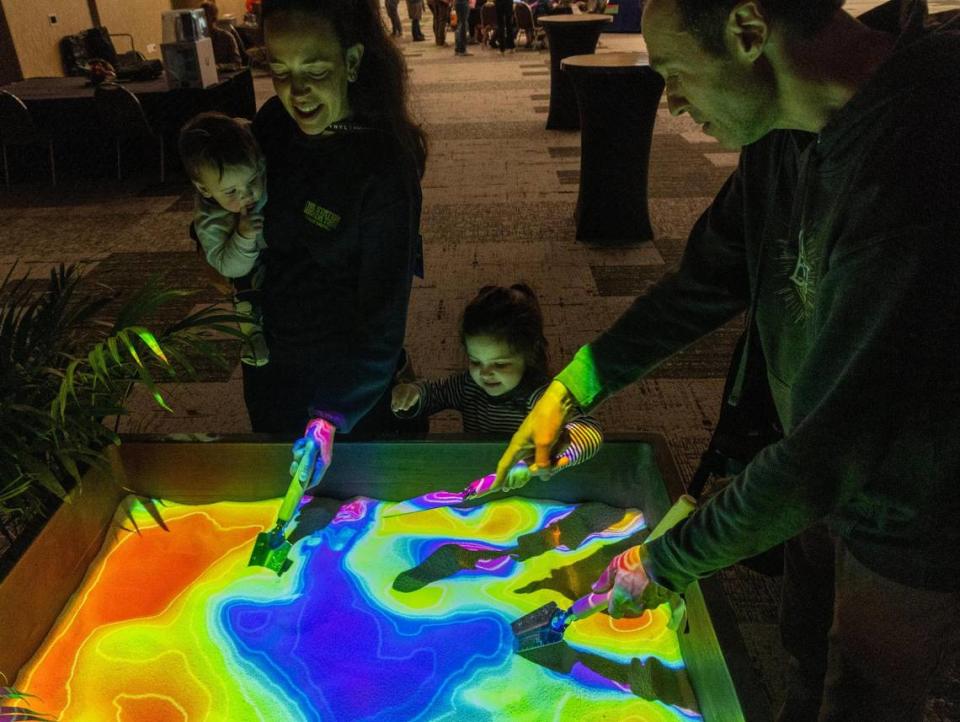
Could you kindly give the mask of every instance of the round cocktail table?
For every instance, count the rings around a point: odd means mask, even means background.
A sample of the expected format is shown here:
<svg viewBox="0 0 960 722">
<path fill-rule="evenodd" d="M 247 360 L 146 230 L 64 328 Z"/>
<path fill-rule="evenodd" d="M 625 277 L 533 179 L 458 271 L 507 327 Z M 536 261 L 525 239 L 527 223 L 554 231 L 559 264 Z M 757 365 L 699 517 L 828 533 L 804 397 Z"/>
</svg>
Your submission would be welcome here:
<svg viewBox="0 0 960 722">
<path fill-rule="evenodd" d="M 569 79 L 561 72 L 560 63 L 566 57 L 591 53 L 595 51 L 601 29 L 612 21 L 611 16 L 596 14 L 580 14 L 576 15 L 553 15 L 540 18 L 539 22 L 547 34 L 550 52 L 551 70 L 551 86 L 549 110 L 545 129 L 567 129 L 574 130 L 579 128 L 579 120 L 574 92 Z"/>
<path fill-rule="evenodd" d="M 647 64 L 646 56 L 640 53 L 617 52 L 566 57 L 561 66 L 575 89 L 581 128 L 581 157 L 580 188 L 575 215 L 578 241 L 604 243 L 628 243 L 653 239 L 653 232 L 649 218 L 647 198 L 648 163 L 653 129 L 664 82 Z"/>
</svg>

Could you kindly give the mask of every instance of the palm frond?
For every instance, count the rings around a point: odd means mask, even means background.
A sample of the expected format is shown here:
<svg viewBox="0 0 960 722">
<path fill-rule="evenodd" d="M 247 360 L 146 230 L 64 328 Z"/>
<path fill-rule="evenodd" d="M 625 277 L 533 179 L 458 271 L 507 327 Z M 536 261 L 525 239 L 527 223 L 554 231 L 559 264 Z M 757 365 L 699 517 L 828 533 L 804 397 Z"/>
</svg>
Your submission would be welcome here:
<svg viewBox="0 0 960 722">
<path fill-rule="evenodd" d="M 165 305 L 188 297 L 191 292 L 164 287 L 161 277 L 152 276 L 143 287 L 121 305 L 112 321 L 101 317 L 108 303 L 114 301 L 112 293 L 83 294 L 77 265 L 63 265 L 51 270 L 46 283 L 8 271 L 0 289 L 0 414 L 4 419 L 0 436 L 0 515 L 23 514 L 44 506 L 43 495 L 49 493 L 63 498 L 70 483 L 78 483 L 86 466 L 102 463 L 102 449 L 120 440 L 116 433 L 101 422 L 104 418 L 123 415 L 125 399 L 133 386 L 142 385 L 159 406 L 170 411 L 159 385 L 161 379 L 195 378 L 199 358 L 226 366 L 217 338 L 243 337 L 236 324 L 240 317 L 215 305 L 206 306 L 156 331 L 146 325 Z"/>
</svg>

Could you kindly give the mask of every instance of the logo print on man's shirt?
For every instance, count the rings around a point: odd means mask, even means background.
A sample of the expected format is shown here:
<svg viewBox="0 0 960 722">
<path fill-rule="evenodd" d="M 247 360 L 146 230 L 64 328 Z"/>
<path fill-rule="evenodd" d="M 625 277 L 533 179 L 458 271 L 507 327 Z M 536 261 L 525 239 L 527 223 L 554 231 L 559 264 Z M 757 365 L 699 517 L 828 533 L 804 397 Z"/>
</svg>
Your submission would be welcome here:
<svg viewBox="0 0 960 722">
<path fill-rule="evenodd" d="M 798 324 L 804 323 L 809 317 L 813 310 L 818 278 L 818 255 L 816 247 L 807 239 L 801 230 L 796 251 L 792 250 L 788 241 L 780 241 L 784 246 L 781 252 L 780 259 L 781 266 L 778 273 L 784 280 L 778 294 L 784 303 L 792 321 Z"/>
</svg>

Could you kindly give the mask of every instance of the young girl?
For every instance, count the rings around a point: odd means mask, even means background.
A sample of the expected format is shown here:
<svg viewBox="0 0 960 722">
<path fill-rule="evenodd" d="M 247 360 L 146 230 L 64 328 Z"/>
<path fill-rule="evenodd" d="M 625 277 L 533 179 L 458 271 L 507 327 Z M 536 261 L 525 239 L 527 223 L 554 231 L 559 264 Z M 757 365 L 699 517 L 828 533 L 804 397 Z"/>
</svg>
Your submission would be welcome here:
<svg viewBox="0 0 960 722">
<path fill-rule="evenodd" d="M 454 409 L 461 412 L 464 432 L 511 436 L 545 390 L 549 381 L 546 340 L 544 336 L 542 315 L 534 292 L 523 283 L 509 287 L 485 286 L 465 309 L 461 326 L 461 340 L 468 359 L 468 370 L 440 380 L 398 384 L 393 390 L 391 407 L 396 415 L 403 418 L 434 414 L 441 410 Z M 602 444 L 602 432 L 597 420 L 578 413 L 565 425 L 566 432 L 554 454 L 569 466 L 592 458 Z"/>
<path fill-rule="evenodd" d="M 403 57 L 383 26 L 377 0 L 262 0 L 264 45 L 276 95 L 263 105 L 252 126 L 266 159 L 269 199 L 264 208 L 264 237 L 269 250 L 264 258 L 263 325 L 271 362 L 262 368 L 244 366 L 244 394 L 254 432 L 304 434 L 294 445 L 294 466 L 302 483 L 317 483 L 330 462 L 334 435 L 372 435 L 395 428 L 397 421 L 390 411 L 390 387 L 403 359 L 403 340 L 412 279 L 422 262 L 419 229 L 422 196 L 420 182 L 426 155 L 425 135 L 411 119 L 406 102 L 406 78 Z"/>
</svg>

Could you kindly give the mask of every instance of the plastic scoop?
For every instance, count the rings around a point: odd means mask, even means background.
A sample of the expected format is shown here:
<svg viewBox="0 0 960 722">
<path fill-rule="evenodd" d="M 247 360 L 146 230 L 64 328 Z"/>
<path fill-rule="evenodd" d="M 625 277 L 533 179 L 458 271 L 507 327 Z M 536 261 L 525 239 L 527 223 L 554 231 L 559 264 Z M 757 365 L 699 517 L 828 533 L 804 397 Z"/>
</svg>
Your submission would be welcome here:
<svg viewBox="0 0 960 722">
<path fill-rule="evenodd" d="M 247 566 L 260 566 L 265 567 L 281 575 L 290 567 L 291 562 L 287 559 L 292 546 L 285 536 L 285 530 L 295 512 L 304 490 L 299 480 L 301 471 L 308 459 L 308 455 L 304 454 L 292 478 L 280 508 L 274 528 L 268 532 L 262 532 L 258 534 Z"/>
</svg>

